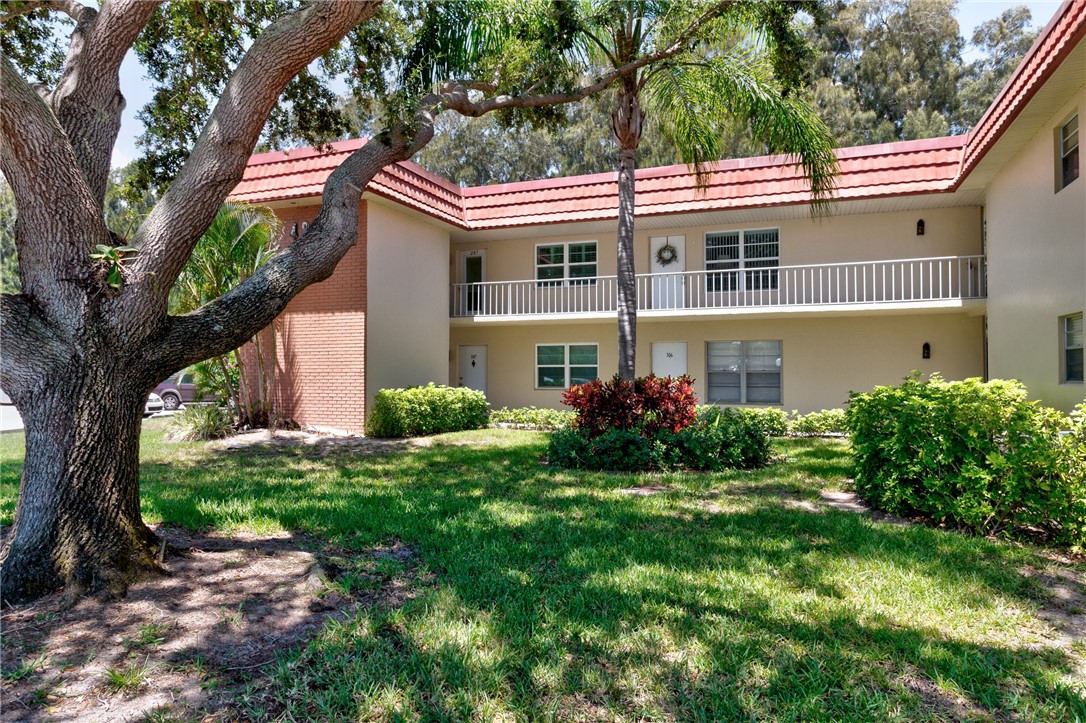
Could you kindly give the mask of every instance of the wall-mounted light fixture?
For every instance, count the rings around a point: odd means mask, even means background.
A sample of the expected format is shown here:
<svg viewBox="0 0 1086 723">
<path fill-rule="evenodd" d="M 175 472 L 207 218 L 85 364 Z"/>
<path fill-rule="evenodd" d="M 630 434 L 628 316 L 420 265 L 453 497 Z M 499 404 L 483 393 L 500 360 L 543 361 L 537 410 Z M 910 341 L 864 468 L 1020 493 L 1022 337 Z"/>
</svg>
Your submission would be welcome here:
<svg viewBox="0 0 1086 723">
<path fill-rule="evenodd" d="M 916 236 L 925 236 L 925 223 L 923 219 L 917 220 L 916 231 Z"/>
<path fill-rule="evenodd" d="M 924 342 L 922 349 L 922 359 L 931 359 L 931 347 L 930 343 Z"/>
<path fill-rule="evenodd" d="M 293 222 L 290 228 L 290 235 L 292 239 L 296 240 L 299 236 L 299 226 L 297 222 Z"/>
</svg>

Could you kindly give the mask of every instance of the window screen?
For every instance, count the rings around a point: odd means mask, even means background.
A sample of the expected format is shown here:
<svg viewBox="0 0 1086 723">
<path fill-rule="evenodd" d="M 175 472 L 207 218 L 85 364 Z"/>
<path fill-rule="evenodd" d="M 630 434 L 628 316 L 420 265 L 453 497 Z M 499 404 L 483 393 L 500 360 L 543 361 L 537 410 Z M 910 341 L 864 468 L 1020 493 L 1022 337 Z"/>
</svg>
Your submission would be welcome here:
<svg viewBox="0 0 1086 723">
<path fill-rule="evenodd" d="M 1064 317 L 1063 332 L 1064 370 L 1064 381 L 1071 382 L 1084 382 L 1084 327 L 1083 314 L 1080 313 Z"/>
<path fill-rule="evenodd" d="M 775 404 L 781 402 L 781 342 L 777 340 L 767 341 L 733 341 L 711 342 L 707 343 L 707 370 L 709 382 L 708 397 L 711 402 L 741 404 Z"/>
</svg>

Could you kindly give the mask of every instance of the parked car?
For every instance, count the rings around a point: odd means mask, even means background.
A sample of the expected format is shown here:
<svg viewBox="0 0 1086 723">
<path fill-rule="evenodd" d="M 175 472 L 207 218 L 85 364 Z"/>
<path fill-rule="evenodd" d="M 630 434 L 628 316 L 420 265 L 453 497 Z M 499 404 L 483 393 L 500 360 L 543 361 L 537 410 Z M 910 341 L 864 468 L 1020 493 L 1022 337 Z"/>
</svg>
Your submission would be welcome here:
<svg viewBox="0 0 1086 723">
<path fill-rule="evenodd" d="M 164 410 L 164 400 L 156 393 L 152 392 L 148 397 L 145 403 L 144 416 L 148 416 Z"/>
<path fill-rule="evenodd" d="M 189 371 L 182 371 L 171 376 L 157 386 L 154 391 L 161 397 L 166 410 L 176 410 L 183 404 L 196 401 L 196 387 L 193 373 Z"/>
</svg>

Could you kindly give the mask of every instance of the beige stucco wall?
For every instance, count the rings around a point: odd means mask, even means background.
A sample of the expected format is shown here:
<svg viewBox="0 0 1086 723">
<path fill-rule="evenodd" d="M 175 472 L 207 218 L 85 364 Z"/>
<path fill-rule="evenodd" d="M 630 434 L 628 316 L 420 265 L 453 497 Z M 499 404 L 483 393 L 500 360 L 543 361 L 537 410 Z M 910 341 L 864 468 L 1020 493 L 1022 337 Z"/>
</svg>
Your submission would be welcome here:
<svg viewBox="0 0 1086 723">
<path fill-rule="evenodd" d="M 448 383 L 449 327 L 448 298 L 450 281 L 448 259 L 449 237 L 448 232 L 376 202 L 368 202 L 368 303 L 366 353 L 366 403 L 369 410 L 375 394 L 381 389 L 425 384 L 429 382 Z"/>
<path fill-rule="evenodd" d="M 686 236 L 686 269 L 692 271 L 704 269 L 704 239 L 706 233 L 731 230 L 780 228 L 781 266 L 981 254 L 982 250 L 981 210 L 978 206 L 855 215 L 761 223 L 728 224 L 713 226 L 678 226 L 665 230 L 639 230 L 635 232 L 635 264 L 639 274 L 650 271 L 649 239 L 654 236 Z M 486 254 L 486 280 L 495 281 L 534 279 L 534 256 L 536 244 L 563 243 L 573 241 L 598 241 L 598 276 L 615 275 L 617 234 L 540 237 L 525 235 L 525 230 L 515 230 L 507 240 L 453 243 L 451 258 L 452 277 L 457 282 L 461 282 L 460 251 L 483 250 Z M 925 220 L 925 236 L 916 236 L 916 226 L 919 219 Z"/>
<path fill-rule="evenodd" d="M 996 176 L 987 191 L 989 355 L 989 374 L 994 378 L 1017 378 L 1026 384 L 1032 396 L 1045 404 L 1068 410 L 1085 397 L 1082 383 L 1060 383 L 1060 317 L 1086 309 L 1086 174 L 1059 192 L 1055 192 L 1056 130 L 1078 110 L 1081 143 L 1086 115 L 1086 91 L 1079 91 Z"/>
<path fill-rule="evenodd" d="M 698 396 L 705 398 L 706 341 L 782 340 L 782 408 L 804 412 L 843 406 L 851 390 L 864 391 L 876 385 L 895 383 L 914 369 L 927 374 L 938 371 L 950 380 L 983 375 L 983 319 L 962 313 L 881 315 L 675 322 L 642 321 L 638 327 L 637 374 L 650 373 L 652 342 L 686 342 L 689 374 L 694 377 Z M 560 407 L 561 390 L 535 390 L 535 345 L 542 343 L 599 343 L 600 377 L 607 378 L 617 370 L 617 325 L 612 322 L 592 324 L 452 327 L 450 376 L 455 380 L 459 345 L 486 345 L 488 362 L 488 396 L 493 406 L 519 406 Z M 921 359 L 924 342 L 931 344 L 931 360 Z"/>
</svg>

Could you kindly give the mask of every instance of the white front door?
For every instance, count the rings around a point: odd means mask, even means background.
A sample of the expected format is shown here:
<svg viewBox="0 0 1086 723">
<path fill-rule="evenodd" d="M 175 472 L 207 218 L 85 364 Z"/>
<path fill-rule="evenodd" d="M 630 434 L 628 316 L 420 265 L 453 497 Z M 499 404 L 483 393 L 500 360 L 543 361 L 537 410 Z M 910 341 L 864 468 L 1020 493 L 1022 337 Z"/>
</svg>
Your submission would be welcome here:
<svg viewBox="0 0 1086 723">
<path fill-rule="evenodd" d="M 651 309 L 662 309 L 683 308 L 685 304 L 685 236 L 674 236 L 670 237 L 653 237 L 649 238 L 650 270 L 653 275 L 652 284 Z"/>
<path fill-rule="evenodd" d="M 687 343 L 652 343 L 652 373 L 659 377 L 670 376 L 674 377 L 687 374 Z"/>
<path fill-rule="evenodd" d="M 459 385 L 487 393 L 487 346 L 459 346 Z"/>
</svg>

